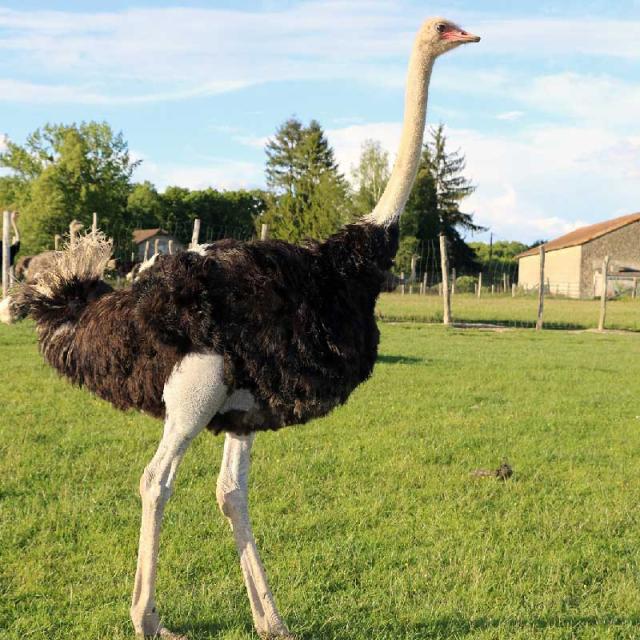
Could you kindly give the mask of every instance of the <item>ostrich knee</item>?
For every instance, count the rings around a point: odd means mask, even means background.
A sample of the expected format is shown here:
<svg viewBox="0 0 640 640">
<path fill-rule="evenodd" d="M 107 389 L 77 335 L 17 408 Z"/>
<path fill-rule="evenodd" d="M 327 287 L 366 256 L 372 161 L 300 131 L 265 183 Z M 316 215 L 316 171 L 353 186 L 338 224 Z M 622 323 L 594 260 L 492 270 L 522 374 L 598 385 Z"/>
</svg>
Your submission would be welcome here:
<svg viewBox="0 0 640 640">
<path fill-rule="evenodd" d="M 221 474 L 217 481 L 216 490 L 216 497 L 219 508 L 223 515 L 233 523 L 239 519 L 248 520 L 247 498 L 246 491 L 224 474 Z"/>
<path fill-rule="evenodd" d="M 157 476 L 149 465 L 142 473 L 139 484 L 139 491 L 142 502 L 150 505 L 148 506 L 164 506 L 169 500 L 173 493 L 173 483 L 170 478 L 166 479 Z"/>
</svg>

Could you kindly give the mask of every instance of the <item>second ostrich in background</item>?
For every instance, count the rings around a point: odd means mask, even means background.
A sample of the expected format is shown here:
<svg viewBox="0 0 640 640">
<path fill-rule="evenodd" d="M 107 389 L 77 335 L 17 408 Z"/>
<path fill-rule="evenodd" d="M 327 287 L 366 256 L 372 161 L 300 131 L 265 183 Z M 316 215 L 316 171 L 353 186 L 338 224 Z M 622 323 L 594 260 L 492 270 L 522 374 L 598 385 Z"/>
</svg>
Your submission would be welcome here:
<svg viewBox="0 0 640 640">
<path fill-rule="evenodd" d="M 160 527 L 165 505 L 171 494 L 178 466 L 191 440 L 206 427 L 216 432 L 226 432 L 222 465 L 217 484 L 217 501 L 232 527 L 257 632 L 265 638 L 291 637 L 277 610 L 254 540 L 247 510 L 247 489 L 251 447 L 256 432 L 305 422 L 325 414 L 346 400 L 355 387 L 370 376 L 376 359 L 379 336 L 373 309 L 398 246 L 398 222 L 412 187 L 419 162 L 424 131 L 429 80 L 435 58 L 461 44 L 480 40 L 447 20 L 437 18 L 426 21 L 417 34 L 409 66 L 404 123 L 399 151 L 387 188 L 373 212 L 321 243 L 313 241 L 301 247 L 278 241 L 253 242 L 219 241 L 200 250 L 160 257 L 130 289 L 114 291 L 99 278 L 110 255 L 110 244 L 93 234 L 58 256 L 55 268 L 21 293 L 37 323 L 41 349 L 47 361 L 64 375 L 122 409 L 135 407 L 165 420 L 164 432 L 159 447 L 141 477 L 142 518 L 138 559 L 131 614 L 136 632 L 144 636 L 179 637 L 162 626 L 155 602 L 155 584 Z"/>
</svg>

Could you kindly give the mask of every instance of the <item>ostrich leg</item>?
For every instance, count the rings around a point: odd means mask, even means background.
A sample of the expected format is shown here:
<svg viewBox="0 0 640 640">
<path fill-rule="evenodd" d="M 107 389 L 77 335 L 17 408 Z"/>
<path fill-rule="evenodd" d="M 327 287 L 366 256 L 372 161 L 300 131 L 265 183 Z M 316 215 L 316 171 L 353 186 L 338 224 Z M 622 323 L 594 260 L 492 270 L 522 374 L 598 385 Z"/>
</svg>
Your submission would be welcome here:
<svg viewBox="0 0 640 640">
<path fill-rule="evenodd" d="M 252 611 L 255 629 L 262 638 L 293 638 L 278 613 L 256 545 L 249 518 L 247 500 L 251 447 L 255 434 L 240 436 L 227 433 L 225 441 L 223 459 L 220 473 L 217 483 L 217 500 L 221 510 L 228 519 L 232 529 L 239 557 L 243 575 Z"/>
<path fill-rule="evenodd" d="M 222 358 L 214 354 L 188 354 L 175 368 L 166 384 L 164 391 L 166 418 L 163 436 L 154 457 L 145 469 L 140 481 L 140 493 L 142 500 L 142 517 L 137 569 L 130 613 L 137 634 L 143 637 L 182 638 L 162 626 L 155 604 L 155 588 L 160 529 L 165 505 L 171 495 L 177 469 L 191 441 L 205 426 L 223 403 L 226 396 L 226 387 L 222 384 L 223 374 Z"/>
</svg>

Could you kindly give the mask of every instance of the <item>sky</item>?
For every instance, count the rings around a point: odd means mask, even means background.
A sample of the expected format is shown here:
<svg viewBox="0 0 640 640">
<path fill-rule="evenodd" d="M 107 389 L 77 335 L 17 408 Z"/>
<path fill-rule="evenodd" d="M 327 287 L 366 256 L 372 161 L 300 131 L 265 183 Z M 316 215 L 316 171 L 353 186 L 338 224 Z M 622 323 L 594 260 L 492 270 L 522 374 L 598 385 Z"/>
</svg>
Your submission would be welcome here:
<svg viewBox="0 0 640 640">
<path fill-rule="evenodd" d="M 640 210 L 640 0 L 485 0 L 451 0 L 444 2 L 401 0 L 254 1 L 76 0 L 0 2 L 0 149 L 5 137 L 22 144 L 28 133 L 47 122 L 65 123 L 104 119 L 127 138 L 133 157 L 143 161 L 134 178 L 152 181 L 160 190 L 171 184 L 194 188 L 264 187 L 264 142 L 292 114 L 306 122 L 315 117 L 325 128 L 343 172 L 349 177 L 365 139 L 378 139 L 394 159 L 401 126 L 406 65 L 415 33 L 424 18 L 441 14 L 482 37 L 480 44 L 464 46 L 437 60 L 431 82 L 428 123 L 445 123 L 451 149 L 460 149 L 467 158 L 466 174 L 478 188 L 462 207 L 489 230 L 467 240 L 507 239 L 527 242 L 556 236 L 580 226 Z"/>
</svg>

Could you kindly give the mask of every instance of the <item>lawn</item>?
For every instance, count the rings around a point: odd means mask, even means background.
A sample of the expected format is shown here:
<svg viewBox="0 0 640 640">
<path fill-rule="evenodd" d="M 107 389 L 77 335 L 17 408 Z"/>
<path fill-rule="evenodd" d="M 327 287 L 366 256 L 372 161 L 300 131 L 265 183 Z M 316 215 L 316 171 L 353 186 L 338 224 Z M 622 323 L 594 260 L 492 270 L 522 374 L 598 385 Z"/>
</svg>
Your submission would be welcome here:
<svg viewBox="0 0 640 640">
<path fill-rule="evenodd" d="M 557 639 L 631 639 L 640 637 L 640 336 L 596 333 L 462 330 L 416 324 L 383 324 L 380 358 L 373 378 L 331 416 L 302 427 L 257 436 L 250 497 L 256 534 L 282 614 L 302 640 Z M 160 423 L 134 413 L 123 414 L 58 378 L 38 357 L 31 323 L 0 328 L 0 407 L 0 639 L 131 639 L 128 609 L 134 571 L 139 520 L 138 478 L 160 438 Z M 197 439 L 186 457 L 164 520 L 157 601 L 168 627 L 189 633 L 190 639 L 251 639 L 250 614 L 231 535 L 215 504 L 214 489 L 223 438 L 205 434 Z M 506 458 L 516 471 L 508 482 L 473 476 L 477 468 L 496 468 Z"/>
<path fill-rule="evenodd" d="M 514 299 L 510 296 L 486 294 L 480 299 L 471 294 L 457 294 L 452 297 L 452 312 L 454 321 L 465 322 L 501 324 L 518 327 L 535 327 L 538 303 L 534 296 L 519 296 Z M 386 320 L 399 321 L 442 322 L 443 306 L 442 299 L 435 295 L 421 296 L 416 293 L 403 295 L 395 294 L 382 294 L 377 307 L 379 316 Z M 583 329 L 597 327 L 600 313 L 600 300 L 576 300 L 564 298 L 546 297 L 544 308 L 544 321 L 547 328 L 564 328 Z M 640 298 L 634 299 L 629 297 L 608 301 L 606 328 L 640 331 Z"/>
</svg>

